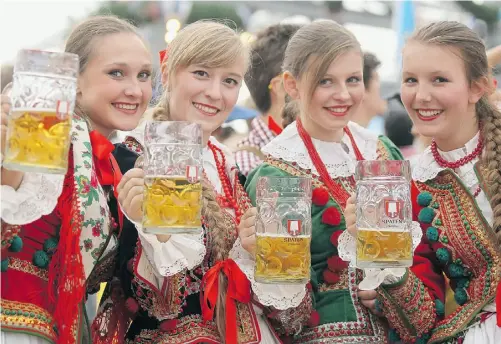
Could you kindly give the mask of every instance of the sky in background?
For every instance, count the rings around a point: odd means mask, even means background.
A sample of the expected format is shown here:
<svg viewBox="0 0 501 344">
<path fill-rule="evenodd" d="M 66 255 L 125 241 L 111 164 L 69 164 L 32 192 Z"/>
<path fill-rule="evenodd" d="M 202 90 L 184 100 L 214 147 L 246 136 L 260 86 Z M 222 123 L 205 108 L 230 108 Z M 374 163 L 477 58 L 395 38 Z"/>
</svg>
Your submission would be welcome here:
<svg viewBox="0 0 501 344">
<path fill-rule="evenodd" d="M 69 16 L 78 19 L 83 17 L 96 7 L 99 1 L 65 0 L 67 1 L 35 0 L 28 1 L 24 0 L 0 0 L 0 63 L 11 62 L 13 61 L 19 49 L 32 47 L 43 42 L 55 34 L 64 30 L 69 26 Z"/>
</svg>

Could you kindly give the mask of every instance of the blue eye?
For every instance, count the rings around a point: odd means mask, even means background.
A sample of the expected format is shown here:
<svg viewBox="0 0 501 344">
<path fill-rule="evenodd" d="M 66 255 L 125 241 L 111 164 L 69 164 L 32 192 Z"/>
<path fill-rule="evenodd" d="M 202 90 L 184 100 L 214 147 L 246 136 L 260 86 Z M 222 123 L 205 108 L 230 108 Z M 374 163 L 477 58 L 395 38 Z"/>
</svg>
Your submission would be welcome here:
<svg viewBox="0 0 501 344">
<path fill-rule="evenodd" d="M 418 80 L 412 77 L 410 77 L 405 79 L 404 78 L 404 83 L 416 83 L 417 81 Z"/>
<path fill-rule="evenodd" d="M 144 80 L 148 80 L 150 78 L 151 74 L 151 72 L 149 71 L 144 71 L 140 73 L 139 72 L 139 76 L 138 74 L 139 79 Z"/>
<path fill-rule="evenodd" d="M 347 82 L 350 83 L 357 83 L 361 81 L 362 80 L 358 77 L 351 77 L 347 79 Z"/>
<path fill-rule="evenodd" d="M 124 73 L 120 70 L 113 70 L 108 73 L 108 74 L 114 77 L 123 77 L 124 75 Z"/>
</svg>

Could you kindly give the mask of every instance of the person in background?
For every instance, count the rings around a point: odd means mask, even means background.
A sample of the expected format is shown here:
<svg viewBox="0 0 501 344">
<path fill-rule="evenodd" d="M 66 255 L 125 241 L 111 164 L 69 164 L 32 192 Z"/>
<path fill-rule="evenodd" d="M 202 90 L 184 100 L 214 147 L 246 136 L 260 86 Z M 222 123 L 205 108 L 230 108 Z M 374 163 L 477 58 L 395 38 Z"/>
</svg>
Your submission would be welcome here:
<svg viewBox="0 0 501 344">
<path fill-rule="evenodd" d="M 384 114 L 387 109 L 387 101 L 381 97 L 380 90 L 380 78 L 377 70 L 381 63 L 374 54 L 365 51 L 363 58 L 364 65 L 363 66 L 363 80 L 365 88 L 364 98 L 360 107 L 356 114 L 354 116 L 353 121 L 365 128 L 371 129 L 371 121 L 376 118 L 376 116 Z"/>
<path fill-rule="evenodd" d="M 258 33 L 257 37 L 252 46 L 252 58 L 250 68 L 245 77 L 245 81 L 254 102 L 261 115 L 252 120 L 250 133 L 247 138 L 238 143 L 235 158 L 238 167 L 243 175 L 248 175 L 248 173 L 262 162 L 264 156 L 261 152 L 261 148 L 267 144 L 282 131 L 281 122 L 282 109 L 285 103 L 285 91 L 282 84 L 282 76 L 281 71 L 284 53 L 290 38 L 299 29 L 300 25 L 284 24 L 278 24 L 269 27 Z"/>
<path fill-rule="evenodd" d="M 400 150 L 403 156 L 407 159 L 412 157 L 417 152 L 413 145 L 414 137 L 411 132 L 413 125 L 405 109 L 400 101 L 400 95 L 398 94 L 388 100 L 388 105 L 389 113 L 385 120 L 385 131 L 386 135 Z"/>
</svg>

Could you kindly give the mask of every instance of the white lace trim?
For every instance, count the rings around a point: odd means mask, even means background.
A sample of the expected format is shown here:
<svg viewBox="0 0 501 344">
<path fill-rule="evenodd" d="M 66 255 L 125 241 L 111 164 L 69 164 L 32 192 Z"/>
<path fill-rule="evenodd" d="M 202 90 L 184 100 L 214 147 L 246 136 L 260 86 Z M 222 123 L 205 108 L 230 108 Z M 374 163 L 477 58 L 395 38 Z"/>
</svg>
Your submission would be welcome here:
<svg viewBox="0 0 501 344">
<path fill-rule="evenodd" d="M 283 132 L 262 149 L 263 152 L 277 158 L 290 162 L 296 162 L 298 166 L 304 169 L 310 169 L 314 174 L 319 175 L 297 131 L 295 122 L 285 128 Z M 350 140 L 348 136 L 344 135 L 341 143 L 320 141 L 312 138 L 314 144 L 331 177 L 347 177 L 351 176 L 355 173 L 356 161 L 356 157 Z M 355 123 L 349 121 L 348 126 L 361 153 L 366 160 L 377 160 L 377 154 L 378 136 Z M 348 154 L 344 149 L 349 148 Z"/>
<path fill-rule="evenodd" d="M 254 276 L 255 260 L 241 245 L 239 237 L 234 244 L 232 249 L 229 254 L 229 258 L 234 260 L 250 281 L 252 290 L 257 297 L 260 303 L 265 306 L 270 306 L 280 310 L 284 310 L 297 307 L 302 301 L 306 294 L 306 284 L 267 284 L 256 282 Z"/>
<path fill-rule="evenodd" d="M 65 175 L 58 175 L 26 172 L 20 186 L 16 191 L 11 186 L 1 185 L 2 194 L 1 211 L 1 216 L 4 221 L 10 224 L 17 225 L 22 225 L 30 223 L 40 218 L 45 215 L 52 213 L 57 204 L 58 199 L 62 192 Z"/>
<path fill-rule="evenodd" d="M 172 276 L 185 270 L 189 270 L 193 269 L 202 263 L 206 253 L 206 249 L 204 243 L 204 234 L 202 230 L 199 234 L 172 234 L 167 242 L 162 242 L 158 241 L 157 236 L 153 234 L 144 233 L 141 227 L 136 225 L 144 252 L 148 260 L 154 269 L 157 276 L 168 277 Z"/>
<path fill-rule="evenodd" d="M 364 280 L 359 285 L 360 290 L 372 290 L 378 287 L 382 284 L 391 284 L 396 282 L 405 275 L 406 268 L 400 268 L 374 269 L 364 269 Z M 349 266 L 356 268 L 356 238 L 347 231 L 344 231 L 339 238 L 337 250 L 338 248 L 339 257 L 345 261 L 349 262 Z M 412 242 L 414 251 L 421 241 L 422 235 L 422 230 L 420 224 L 414 221 L 413 220 L 411 228 Z"/>
</svg>

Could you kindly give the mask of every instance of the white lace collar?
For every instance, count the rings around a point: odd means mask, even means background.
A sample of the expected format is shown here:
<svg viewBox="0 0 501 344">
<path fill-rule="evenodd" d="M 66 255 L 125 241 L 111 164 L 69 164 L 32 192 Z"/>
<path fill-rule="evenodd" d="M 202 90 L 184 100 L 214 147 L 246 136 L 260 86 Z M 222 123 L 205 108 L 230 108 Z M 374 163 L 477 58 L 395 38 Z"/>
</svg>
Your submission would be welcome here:
<svg viewBox="0 0 501 344">
<path fill-rule="evenodd" d="M 274 139 L 261 150 L 274 158 L 281 159 L 288 162 L 296 162 L 298 166 L 304 169 L 310 169 L 312 173 L 319 175 L 297 131 L 296 122 L 293 122 L 285 128 L 283 132 Z M 341 143 L 321 141 L 311 138 L 318 153 L 325 165 L 331 177 L 347 177 L 351 176 L 355 173 L 356 161 L 356 157 L 350 140 L 348 136 L 344 135 Z M 349 121 L 348 126 L 360 151 L 365 159 L 370 160 L 377 160 L 377 155 L 378 135 L 373 133 L 357 124 Z M 349 152 L 344 151 L 347 148 Z"/>
<path fill-rule="evenodd" d="M 413 161 L 412 172 L 413 179 L 421 182 L 425 182 L 434 178 L 442 171 L 448 168 L 442 167 L 435 161 L 430 147 L 427 147 L 423 153 L 422 153 Z M 448 152 L 439 151 L 441 156 L 448 161 L 456 161 L 473 152 L 478 144 L 479 134 L 478 132 L 475 136 L 462 147 Z M 478 180 L 474 168 L 475 163 L 479 160 L 476 158 L 470 162 L 462 166 L 454 172 L 461 178 L 468 188 L 472 188 L 478 184 Z"/>
</svg>

